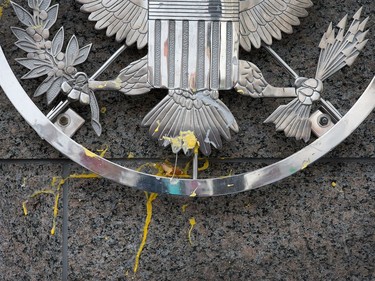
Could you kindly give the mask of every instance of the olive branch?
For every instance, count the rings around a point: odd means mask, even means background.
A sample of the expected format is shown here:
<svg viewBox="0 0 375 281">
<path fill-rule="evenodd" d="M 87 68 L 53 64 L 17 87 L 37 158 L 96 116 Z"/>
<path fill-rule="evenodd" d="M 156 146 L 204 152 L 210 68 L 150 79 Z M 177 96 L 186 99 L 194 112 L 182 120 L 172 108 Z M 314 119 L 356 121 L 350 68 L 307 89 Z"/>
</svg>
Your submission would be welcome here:
<svg viewBox="0 0 375 281">
<path fill-rule="evenodd" d="M 101 126 L 99 122 L 99 109 L 95 95 L 87 86 L 87 74 L 77 71 L 76 66 L 86 61 L 91 49 L 92 43 L 81 48 L 75 35 L 72 36 L 67 44 L 65 52 L 63 52 L 64 39 L 65 35 L 63 26 L 58 30 L 51 41 L 49 29 L 56 23 L 59 8 L 58 4 L 51 6 L 51 0 L 28 0 L 28 5 L 32 10 L 32 14 L 18 4 L 11 2 L 13 8 L 20 22 L 28 28 L 11 27 L 11 30 L 18 40 L 15 45 L 26 52 L 28 57 L 15 59 L 17 62 L 30 70 L 21 79 L 29 79 L 47 76 L 35 91 L 34 96 L 35 97 L 45 94 L 48 106 L 55 101 L 61 91 L 67 95 L 70 101 L 80 101 L 81 104 L 90 105 L 91 112 L 92 126 L 97 134 L 101 135 Z"/>
</svg>

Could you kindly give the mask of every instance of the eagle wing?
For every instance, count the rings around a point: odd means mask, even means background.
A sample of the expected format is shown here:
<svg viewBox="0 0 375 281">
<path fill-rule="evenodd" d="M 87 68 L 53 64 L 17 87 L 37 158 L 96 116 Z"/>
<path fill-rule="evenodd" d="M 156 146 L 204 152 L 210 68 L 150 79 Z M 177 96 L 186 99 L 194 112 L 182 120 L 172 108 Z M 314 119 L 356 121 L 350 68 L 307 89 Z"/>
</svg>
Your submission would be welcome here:
<svg viewBox="0 0 375 281">
<path fill-rule="evenodd" d="M 148 0 L 78 0 L 76 1 L 84 5 L 81 8 L 82 11 L 90 13 L 89 20 L 92 21 L 96 21 L 95 28 L 99 30 L 103 29 L 107 29 L 106 33 L 108 37 L 116 34 L 116 40 L 121 41 L 126 40 L 125 44 L 129 46 L 136 42 L 139 49 L 143 48 L 147 44 L 148 20 Z"/>
<path fill-rule="evenodd" d="M 309 0 L 244 0 L 240 2 L 240 44 L 245 50 L 250 51 L 252 46 L 260 49 L 262 41 L 271 46 L 273 38 L 280 40 L 282 36 L 281 31 L 288 33 L 292 33 L 292 27 L 300 24 L 299 17 L 304 17 L 308 15 L 306 8 L 312 7 L 313 3 Z"/>
</svg>

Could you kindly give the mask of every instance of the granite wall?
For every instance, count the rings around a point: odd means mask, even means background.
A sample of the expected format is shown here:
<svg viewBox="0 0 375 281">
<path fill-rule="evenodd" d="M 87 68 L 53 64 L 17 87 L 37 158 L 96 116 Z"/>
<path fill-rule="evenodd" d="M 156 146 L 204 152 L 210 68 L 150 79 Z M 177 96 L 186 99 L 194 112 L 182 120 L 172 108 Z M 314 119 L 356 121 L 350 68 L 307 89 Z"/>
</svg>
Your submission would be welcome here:
<svg viewBox="0 0 375 281">
<path fill-rule="evenodd" d="M 342 144 L 323 159 L 299 173 L 275 184 L 242 194 L 213 198 L 187 198 L 160 196 L 153 202 L 153 214 L 146 245 L 142 253 L 137 274 L 133 273 L 134 262 L 142 237 L 146 213 L 146 199 L 144 193 L 103 179 L 69 179 L 64 185 L 59 204 L 55 235 L 50 235 L 53 217 L 54 196 L 50 195 L 37 196 L 27 202 L 28 215 L 24 216 L 22 204 L 35 191 L 50 188 L 53 177 L 88 172 L 66 159 L 40 138 L 12 106 L 4 93 L 0 90 L 0 217 L 0 280 L 147 280 L 375 280 L 375 117 L 374 113 Z M 303 19 L 292 35 L 284 35 L 282 41 L 274 43 L 273 48 L 303 76 L 314 76 L 319 52 L 317 46 L 330 21 L 338 22 L 347 12 L 351 16 L 360 6 L 364 6 L 364 16 L 372 16 L 369 22 L 371 40 L 354 66 L 338 73 L 325 83 L 325 97 L 344 113 L 348 111 L 373 78 L 375 71 L 375 35 L 374 24 L 375 4 L 373 0 L 315 0 L 309 17 Z M 283 100 L 252 100 L 229 91 L 222 94 L 222 98 L 236 117 L 241 130 L 224 149 L 213 153 L 207 173 L 217 176 L 244 172 L 272 163 L 301 149 L 305 144 L 285 138 L 283 134 L 275 132 L 273 126 L 261 124 Z M 97 138 L 88 123 L 74 136 L 75 140 L 94 151 L 108 144 L 107 157 L 129 167 L 135 167 L 156 159 L 173 158 L 168 149 L 162 149 L 148 137 L 146 129 L 140 127 L 140 120 L 166 93 L 154 91 L 146 97 L 129 97 L 113 92 L 98 94 L 99 105 L 107 109 L 101 116 L 104 134 Z M 120 45 L 111 38 L 107 40 L 103 31 L 95 31 L 93 23 L 87 21 L 87 15 L 79 12 L 79 5 L 71 1 L 59 1 L 60 11 L 58 21 L 52 29 L 53 34 L 63 23 L 67 36 L 76 34 L 81 45 L 93 42 L 92 52 L 84 66 L 88 72 L 98 68 Z M 26 71 L 13 60 L 24 55 L 15 45 L 9 26 L 20 26 L 11 8 L 4 8 L 0 21 L 0 44 L 19 79 Z M 270 83 L 281 86 L 290 86 L 291 78 L 264 50 L 255 50 L 248 54 L 241 50 L 241 58 L 252 61 L 259 66 Z M 114 77 L 121 68 L 144 55 L 145 51 L 130 47 L 102 77 Z M 21 81 L 26 91 L 31 94 L 37 87 L 40 80 Z M 50 109 L 43 98 L 34 99 L 44 113 Z M 191 217 L 197 222 L 191 232 L 191 244 L 188 239 Z M 6 6 L 6 1 L 0 1 L 1 8 Z M 87 118 L 87 113 L 78 108 Z"/>
</svg>

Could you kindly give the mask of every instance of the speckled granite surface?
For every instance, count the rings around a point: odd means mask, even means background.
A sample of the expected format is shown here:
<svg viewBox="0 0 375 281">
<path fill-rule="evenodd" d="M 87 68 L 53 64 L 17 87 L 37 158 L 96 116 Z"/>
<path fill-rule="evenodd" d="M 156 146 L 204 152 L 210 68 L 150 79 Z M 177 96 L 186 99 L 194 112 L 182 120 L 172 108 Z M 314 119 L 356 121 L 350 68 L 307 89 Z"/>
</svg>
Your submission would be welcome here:
<svg viewBox="0 0 375 281">
<path fill-rule="evenodd" d="M 61 247 L 62 249 L 61 231 L 57 231 L 56 236 L 51 236 L 50 232 L 52 224 L 52 207 L 54 203 L 53 196 L 45 195 L 38 198 L 30 199 L 29 203 L 26 205 L 29 212 L 27 217 L 23 216 L 22 202 L 26 200 L 35 190 L 48 189 L 51 181 L 51 175 L 56 175 L 61 174 L 62 165 L 58 164 L 54 165 L 43 163 L 0 163 L 0 183 L 1 189 L 0 204 L 1 208 L 0 217 L 0 280 L 58 280 L 62 273 L 61 263 L 62 257 Z M 56 221 L 61 226 L 61 216 L 59 216 Z"/>
<path fill-rule="evenodd" d="M 55 236 L 49 235 L 52 222 L 53 197 L 45 196 L 30 201 L 28 217 L 23 216 L 22 201 L 35 191 L 49 186 L 53 176 L 86 171 L 71 163 L 38 137 L 14 109 L 0 88 L 0 144 L 0 280 L 62 280 L 62 259 L 68 260 L 68 280 L 334 280 L 375 280 L 375 117 L 374 113 L 342 144 L 321 161 L 298 174 L 273 185 L 239 195 L 208 199 L 184 198 L 161 196 L 154 201 L 153 217 L 146 246 L 141 257 L 139 272 L 134 276 L 132 269 L 141 238 L 146 211 L 144 193 L 102 179 L 80 180 L 69 180 L 64 189 L 69 190 L 68 209 L 68 242 L 62 240 L 63 209 L 61 201 Z M 233 136 L 233 144 L 214 154 L 210 169 L 205 173 L 217 176 L 248 171 L 285 157 L 305 146 L 276 132 L 273 127 L 261 123 L 283 101 L 255 100 L 237 95 L 233 92 L 224 92 L 221 97 L 237 118 L 241 131 Z M 149 158 L 164 157 L 169 151 L 160 149 L 147 135 L 147 130 L 138 126 L 142 118 L 165 94 L 156 92 L 149 95 L 147 100 L 142 97 L 125 97 L 116 93 L 104 93 L 98 97 L 100 105 L 107 107 L 107 112 L 101 115 L 104 129 L 102 137 L 97 138 L 87 123 L 74 138 L 94 151 L 105 144 L 110 147 L 107 156 L 121 161 L 131 153 L 142 160 L 129 161 L 125 164 L 134 168 Z M 323 32 L 331 20 L 338 21 L 347 13 L 351 15 L 363 4 L 365 15 L 375 15 L 375 3 L 371 0 L 344 1 L 318 0 L 293 35 L 285 35 L 283 40 L 274 44 L 274 49 L 302 75 L 310 76 L 314 74 L 319 51 L 316 47 Z M 325 96 L 344 113 L 353 105 L 375 74 L 375 33 L 372 29 L 369 43 L 363 54 L 352 68 L 343 70 L 327 81 Z M 67 35 L 76 34 L 81 44 L 93 42 L 93 51 L 85 65 L 86 69 L 97 69 L 103 61 L 120 46 L 111 39 L 103 40 L 104 32 L 94 31 L 93 24 L 87 21 L 87 15 L 78 12 L 80 7 L 72 1 L 60 1 L 60 16 L 53 32 L 64 23 Z M 290 85 L 290 78 L 263 50 L 257 50 L 247 54 L 241 51 L 241 58 L 252 61 L 260 67 L 268 81 L 275 85 Z M 18 25 L 12 9 L 5 9 L 0 20 L 0 44 L 9 58 L 23 57 L 23 52 L 16 48 L 8 26 Z M 146 51 L 130 48 L 103 77 L 113 77 L 121 68 L 144 55 Z M 32 93 L 38 85 L 38 81 L 22 81 L 26 91 Z M 197 223 L 192 232 L 192 245 L 188 242 L 189 220 L 193 216 Z M 10 59 L 12 67 L 20 78 L 25 71 Z M 45 113 L 49 110 L 43 99 L 34 99 Z M 236 158 L 236 161 L 214 161 L 222 157 Z M 67 246 L 67 254 L 63 257 L 62 246 Z M 370 18 L 369 27 L 374 27 L 374 18 Z M 182 213 L 182 206 L 187 204 L 186 211 Z"/>
</svg>

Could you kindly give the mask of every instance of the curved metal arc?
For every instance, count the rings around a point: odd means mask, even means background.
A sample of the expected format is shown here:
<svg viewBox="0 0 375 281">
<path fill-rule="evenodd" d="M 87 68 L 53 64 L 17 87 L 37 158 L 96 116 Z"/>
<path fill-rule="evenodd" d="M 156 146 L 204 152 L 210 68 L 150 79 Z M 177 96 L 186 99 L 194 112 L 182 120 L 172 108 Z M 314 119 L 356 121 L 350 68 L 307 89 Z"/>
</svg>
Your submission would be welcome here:
<svg viewBox="0 0 375 281">
<path fill-rule="evenodd" d="M 247 173 L 224 178 L 206 179 L 187 179 L 173 180 L 137 172 L 104 159 L 85 148 L 68 137 L 52 124 L 49 120 L 37 107 L 31 100 L 18 81 L 11 69 L 0 46 L 0 84 L 6 94 L 17 110 L 42 138 L 72 160 L 84 167 L 99 175 L 130 187 L 161 194 L 168 194 L 188 196 L 192 195 L 201 196 L 213 196 L 231 194 L 253 189 L 278 181 L 303 169 L 330 151 L 353 132 L 375 108 L 375 77 L 367 89 L 348 113 L 327 133 L 303 149 L 283 160 L 263 168 Z"/>
</svg>

